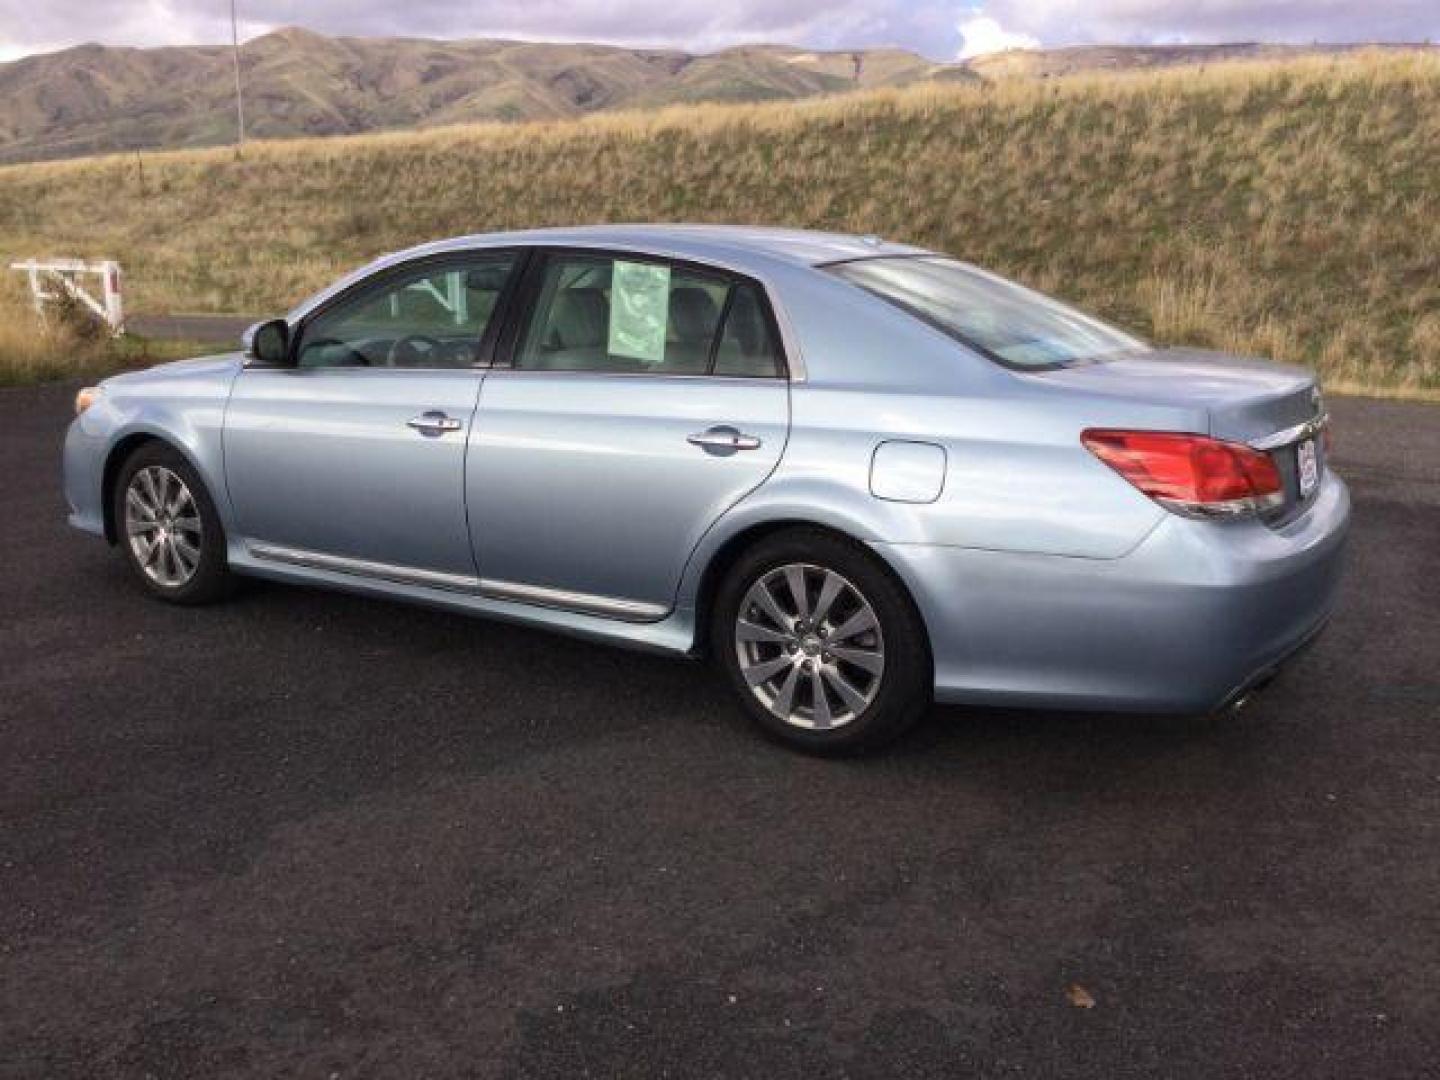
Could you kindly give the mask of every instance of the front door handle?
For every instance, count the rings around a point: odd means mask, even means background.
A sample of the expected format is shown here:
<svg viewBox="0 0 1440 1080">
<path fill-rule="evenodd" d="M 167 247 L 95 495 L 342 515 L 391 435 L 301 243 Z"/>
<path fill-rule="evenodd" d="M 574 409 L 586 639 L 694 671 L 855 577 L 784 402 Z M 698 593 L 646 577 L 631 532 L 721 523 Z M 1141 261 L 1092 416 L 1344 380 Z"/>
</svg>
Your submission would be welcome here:
<svg viewBox="0 0 1440 1080">
<path fill-rule="evenodd" d="M 761 447 L 762 442 L 759 438 L 743 433 L 730 425 L 720 425 L 687 436 L 687 442 L 711 453 L 729 454 L 741 450 L 752 450 Z"/>
<path fill-rule="evenodd" d="M 448 417 L 443 411 L 434 410 L 426 412 L 407 421 L 407 426 L 418 431 L 423 435 L 429 437 L 435 437 L 447 432 L 458 431 L 463 424 L 459 419 Z"/>
</svg>

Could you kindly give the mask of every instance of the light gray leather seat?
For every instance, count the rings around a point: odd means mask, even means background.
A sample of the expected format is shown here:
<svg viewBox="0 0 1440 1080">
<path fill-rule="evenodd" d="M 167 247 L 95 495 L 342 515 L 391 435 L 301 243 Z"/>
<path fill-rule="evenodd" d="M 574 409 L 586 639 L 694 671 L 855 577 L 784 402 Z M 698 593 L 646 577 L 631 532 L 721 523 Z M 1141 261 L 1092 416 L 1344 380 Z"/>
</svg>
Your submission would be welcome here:
<svg viewBox="0 0 1440 1080">
<path fill-rule="evenodd" d="M 672 291 L 669 298 L 669 337 L 661 370 L 668 373 L 687 374 L 704 374 L 707 369 L 711 345 L 718 328 L 719 310 L 714 300 L 706 290 L 694 287 L 679 287 Z"/>
<path fill-rule="evenodd" d="M 597 288 L 576 288 L 563 291 L 555 299 L 545 337 L 540 348 L 527 365 L 540 369 L 561 370 L 594 370 L 612 367 L 607 358 L 609 304 L 603 292 Z"/>
</svg>

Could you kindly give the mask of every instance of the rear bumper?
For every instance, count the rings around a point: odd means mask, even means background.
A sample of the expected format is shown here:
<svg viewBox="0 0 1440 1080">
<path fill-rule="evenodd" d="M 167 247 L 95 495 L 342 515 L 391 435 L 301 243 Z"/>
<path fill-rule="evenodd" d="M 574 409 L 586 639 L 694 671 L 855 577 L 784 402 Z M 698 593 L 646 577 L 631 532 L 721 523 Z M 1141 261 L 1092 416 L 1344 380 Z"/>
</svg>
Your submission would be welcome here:
<svg viewBox="0 0 1440 1080">
<path fill-rule="evenodd" d="M 1302 516 L 1276 530 L 1257 522 L 1209 523 L 1169 516 L 1130 554 L 1113 560 L 1031 555 L 923 545 L 874 545 L 907 583 L 928 626 L 934 659 L 936 698 L 943 702 L 1133 711 L 1200 713 L 1216 709 L 1271 673 L 1322 628 L 1337 601 L 1351 502 L 1341 479 L 1327 473 L 1315 502 Z"/>
</svg>

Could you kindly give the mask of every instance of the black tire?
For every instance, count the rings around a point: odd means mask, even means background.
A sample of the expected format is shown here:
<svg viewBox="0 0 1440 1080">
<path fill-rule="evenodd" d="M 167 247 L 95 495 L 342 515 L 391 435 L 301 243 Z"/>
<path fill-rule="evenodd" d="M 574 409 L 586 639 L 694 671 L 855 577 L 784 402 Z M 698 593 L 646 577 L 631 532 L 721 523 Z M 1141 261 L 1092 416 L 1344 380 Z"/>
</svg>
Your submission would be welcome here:
<svg viewBox="0 0 1440 1080">
<path fill-rule="evenodd" d="M 875 749 L 897 738 L 923 716 L 933 698 L 933 676 L 928 640 L 923 621 L 903 586 L 877 557 L 852 541 L 820 529 L 798 526 L 767 536 L 741 555 L 720 584 L 712 614 L 709 644 L 744 710 L 767 735 L 791 747 L 814 754 L 843 755 Z M 797 651 L 795 644 L 751 646 L 737 640 L 738 621 L 752 589 L 797 565 L 806 566 L 801 591 L 818 591 L 828 579 L 825 570 L 838 575 L 854 590 L 855 599 L 870 606 L 880 629 L 871 644 L 884 658 L 878 676 L 847 669 L 847 679 L 858 676 L 873 695 L 868 704 L 839 725 L 822 730 L 803 725 L 820 719 L 812 703 L 808 720 L 799 714 L 783 720 L 770 706 L 783 707 L 769 683 L 758 693 L 746 678 L 745 665 L 754 673 L 766 663 L 780 663 L 782 650 L 805 670 L 796 676 L 791 692 L 801 714 L 806 711 L 802 701 L 825 686 L 820 656 Z M 813 633 L 804 635 L 804 648 L 817 645 L 813 638 L 840 629 L 827 621 L 813 624 Z M 844 707 L 844 701 L 827 689 L 819 690 L 826 695 L 825 714 L 828 719 L 832 700 Z M 763 610 L 751 600 L 745 616 L 750 625 Z M 828 667 L 841 663 L 827 652 L 822 655 Z M 783 664 L 775 683 L 791 677 Z M 814 613 L 821 607 L 816 596 L 808 604 Z M 771 693 L 771 705 L 761 700 L 760 692 Z M 763 648 L 774 650 L 760 655 L 746 650 Z M 766 616 L 766 627 L 773 627 L 779 620 Z M 797 690 L 798 680 L 805 680 L 809 690 Z M 808 656 L 813 667 L 803 667 Z"/>
<path fill-rule="evenodd" d="M 147 443 L 136 449 L 121 466 L 111 496 L 118 545 L 135 578 L 149 595 L 173 604 L 196 605 L 211 603 L 226 597 L 232 591 L 234 579 L 228 567 L 226 539 L 220 518 L 203 480 L 182 454 L 169 445 L 158 441 Z M 168 471 L 181 481 L 191 497 L 200 524 L 199 543 L 192 546 L 200 552 L 192 572 L 181 582 L 178 564 L 171 562 L 177 580 L 169 585 L 158 580 L 147 571 L 132 543 L 127 523 L 127 495 L 133 482 L 143 471 L 156 468 Z M 166 553 L 161 553 L 162 564 Z"/>
</svg>

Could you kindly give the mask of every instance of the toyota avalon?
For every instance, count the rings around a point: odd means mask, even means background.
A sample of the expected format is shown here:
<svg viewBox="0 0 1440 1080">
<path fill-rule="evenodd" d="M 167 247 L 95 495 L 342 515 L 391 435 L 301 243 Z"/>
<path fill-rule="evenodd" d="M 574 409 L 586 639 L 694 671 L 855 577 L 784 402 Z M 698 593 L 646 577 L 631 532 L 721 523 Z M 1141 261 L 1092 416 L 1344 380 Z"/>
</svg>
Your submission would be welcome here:
<svg viewBox="0 0 1440 1080">
<path fill-rule="evenodd" d="M 1334 605 L 1350 508 L 1346 487 L 1329 467 L 1327 418 L 1313 374 L 1300 368 L 1185 349 L 1160 349 L 1060 303 L 946 255 L 871 238 L 752 228 L 617 226 L 466 236 L 384 257 L 245 335 L 243 351 L 119 375 L 80 392 L 63 454 L 71 523 L 116 545 L 142 587 L 158 599 L 190 605 L 220 599 L 241 574 L 397 598 L 677 655 L 713 657 L 747 713 L 768 733 L 805 750 L 839 753 L 877 745 L 905 730 L 932 702 L 1197 714 L 1226 706 L 1269 677 L 1323 626 Z"/>
</svg>

